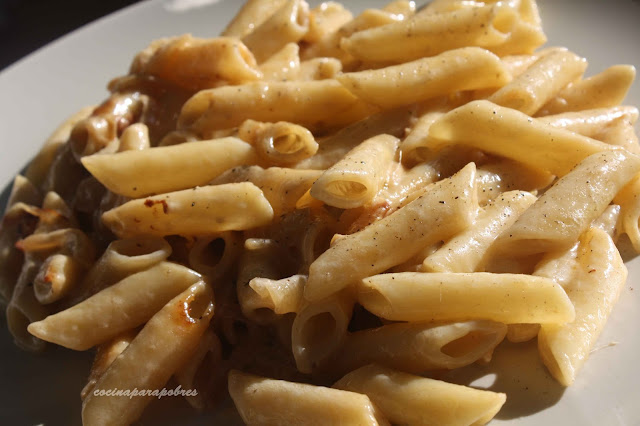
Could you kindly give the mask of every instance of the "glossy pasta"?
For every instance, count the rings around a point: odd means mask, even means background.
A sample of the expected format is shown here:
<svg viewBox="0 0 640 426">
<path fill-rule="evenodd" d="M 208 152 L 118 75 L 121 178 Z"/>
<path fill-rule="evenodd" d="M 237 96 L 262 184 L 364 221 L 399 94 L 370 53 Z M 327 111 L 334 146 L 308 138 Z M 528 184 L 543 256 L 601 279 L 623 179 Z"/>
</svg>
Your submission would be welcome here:
<svg viewBox="0 0 640 426">
<path fill-rule="evenodd" d="M 335 1 L 310 6 L 305 0 L 248 0 L 219 37 L 201 38 L 185 35 L 156 40 L 135 56 L 127 74 L 109 83 L 110 97 L 100 105 L 76 112 L 51 136 L 23 175 L 16 176 L 0 229 L 0 299 L 6 306 L 7 326 L 20 348 L 41 352 L 49 342 L 77 351 L 96 350 L 95 359 L 81 396 L 84 425 L 136 423 L 155 394 L 171 384 L 179 383 L 188 404 L 200 411 L 218 408 L 229 397 L 246 424 L 482 425 L 495 417 L 510 395 L 448 383 L 455 368 L 485 369 L 506 339 L 514 344 L 536 339 L 540 358 L 557 382 L 568 387 L 585 364 L 624 286 L 628 273 L 616 244 L 626 239 L 640 253 L 640 146 L 634 129 L 639 109 L 621 104 L 636 74 L 632 65 L 616 65 L 590 76 L 587 59 L 564 47 L 539 48 L 546 40 L 535 0 L 435 0 L 423 7 L 401 0 L 356 15 Z"/>
</svg>

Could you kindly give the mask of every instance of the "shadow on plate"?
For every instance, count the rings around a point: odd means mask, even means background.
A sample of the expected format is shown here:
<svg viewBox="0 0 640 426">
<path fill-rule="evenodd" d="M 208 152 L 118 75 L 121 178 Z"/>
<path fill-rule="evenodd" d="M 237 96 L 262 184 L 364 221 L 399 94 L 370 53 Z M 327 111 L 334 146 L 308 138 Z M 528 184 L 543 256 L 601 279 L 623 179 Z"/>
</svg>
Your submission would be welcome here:
<svg viewBox="0 0 640 426">
<path fill-rule="evenodd" d="M 500 345 L 495 352 L 492 361 L 487 365 L 474 364 L 461 369 L 451 371 L 446 373 L 440 378 L 450 382 L 507 394 L 507 401 L 495 418 L 506 420 L 528 416 L 546 409 L 556 404 L 561 398 L 566 389 L 551 377 L 539 357 L 537 349 L 537 339 L 528 342 L 516 344 L 506 342 Z"/>
</svg>

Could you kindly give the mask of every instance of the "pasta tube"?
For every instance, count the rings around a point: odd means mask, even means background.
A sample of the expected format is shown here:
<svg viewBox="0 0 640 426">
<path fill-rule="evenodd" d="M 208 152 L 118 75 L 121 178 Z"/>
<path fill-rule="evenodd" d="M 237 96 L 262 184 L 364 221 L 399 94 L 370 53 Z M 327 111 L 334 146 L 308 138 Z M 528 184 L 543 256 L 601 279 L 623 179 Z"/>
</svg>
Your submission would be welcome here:
<svg viewBox="0 0 640 426">
<path fill-rule="evenodd" d="M 298 80 L 315 80 L 334 79 L 339 75 L 343 68 L 342 64 L 338 59 L 334 58 L 320 57 L 322 58 L 314 58 L 301 62 L 300 67 L 300 72 L 298 76 Z"/>
<path fill-rule="evenodd" d="M 144 235 L 162 236 L 171 235 L 206 235 L 225 231 L 250 229 L 270 223 L 273 218 L 273 210 L 261 190 L 251 183 L 237 183 L 221 185 L 201 187 L 130 201 L 103 214 L 102 220 L 115 234 L 122 238 Z"/>
<path fill-rule="evenodd" d="M 228 169 L 236 166 L 256 164 L 257 158 L 255 151 L 250 145 L 236 138 L 229 137 L 210 141 L 187 142 L 177 145 L 158 147 L 140 151 L 129 151 L 120 153 L 88 156 L 82 159 L 82 163 L 92 175 L 112 192 L 132 198 L 137 198 L 185 189 L 205 184 Z"/>
<path fill-rule="evenodd" d="M 499 196 L 480 213 L 475 223 L 461 233 L 455 236 L 423 261 L 422 268 L 423 272 L 446 272 L 469 273 L 479 271 L 484 257 L 489 247 L 502 232 L 513 224 L 520 215 L 536 201 L 536 197 L 529 193 L 520 191 L 510 191 Z"/>
<path fill-rule="evenodd" d="M 541 327 L 540 324 L 524 323 L 518 324 L 509 324 L 506 337 L 508 341 L 515 343 L 519 343 L 528 341 L 538 336 L 539 331 Z"/>
<path fill-rule="evenodd" d="M 543 116 L 551 114 L 556 114 L 571 111 L 578 111 L 588 109 L 611 107 L 618 105 L 623 101 L 629 89 L 635 78 L 636 71 L 634 66 L 629 65 L 615 65 L 598 74 L 583 80 L 575 82 L 568 86 L 541 108 L 539 115 Z"/>
<path fill-rule="evenodd" d="M 229 392 L 240 415 L 245 423 L 258 426 L 293 423 L 303 426 L 309 425 L 349 424 L 358 425 L 385 425 L 389 424 L 372 403 L 367 396 L 352 392 L 300 383 L 264 378 L 232 370 L 229 374 Z"/>
<path fill-rule="evenodd" d="M 452 425 L 484 425 L 492 419 L 506 401 L 506 394 L 480 390 L 413 375 L 375 364 L 370 364 L 346 375 L 333 385 L 334 388 L 360 393 L 368 396 L 390 422 L 397 424 L 443 426 Z"/>
<path fill-rule="evenodd" d="M 134 397 L 96 394 L 96 390 L 110 390 L 115 388 L 123 390 L 144 389 L 160 389 L 196 350 L 200 339 L 206 330 L 214 313 L 213 293 L 209 286 L 201 281 L 191 286 L 168 302 L 158 313 L 154 315 L 130 344 L 113 362 L 105 372 L 97 381 L 93 392 L 83 401 L 82 414 L 83 424 L 100 425 L 129 425 L 139 417 L 147 404 L 154 398 L 150 395 Z"/>
<path fill-rule="evenodd" d="M 25 261 L 22 266 L 19 276 L 6 309 L 6 321 L 8 329 L 13 337 L 16 344 L 21 348 L 28 351 L 37 352 L 42 351 L 45 347 L 45 342 L 37 336 L 29 333 L 28 328 L 33 324 L 45 318 L 50 313 L 51 308 L 40 303 L 36 298 L 31 285 L 38 272 L 39 263 L 30 256 L 25 256 Z"/>
<path fill-rule="evenodd" d="M 341 129 L 334 134 L 320 141 L 317 153 L 312 157 L 296 164 L 295 169 L 305 169 L 324 170 L 329 168 L 339 161 L 352 149 L 358 146 L 361 142 L 383 133 L 398 137 L 403 136 L 405 128 L 409 126 L 414 112 L 409 106 L 382 111 Z"/>
<path fill-rule="evenodd" d="M 636 174 L 615 197 L 613 201 L 621 206 L 621 218 L 622 232 L 626 233 L 634 248 L 638 252 L 640 252 L 640 230 L 639 226 L 640 218 L 640 199 L 636 194 L 640 193 L 640 174 Z"/>
<path fill-rule="evenodd" d="M 123 132 L 120 138 L 120 142 L 118 150 L 119 152 L 135 150 L 133 151 L 139 151 L 150 148 L 150 143 L 148 126 L 143 123 L 136 123 L 127 127 Z"/>
<path fill-rule="evenodd" d="M 237 126 L 247 119 L 268 122 L 286 121 L 302 125 L 311 131 L 342 126 L 362 119 L 374 113 L 376 109 L 355 97 L 337 81 L 328 79 L 319 81 L 263 82 L 250 83 L 240 86 L 228 86 L 200 91 L 186 102 L 182 108 L 178 122 L 179 129 L 190 129 L 204 136 L 213 131 Z"/>
<path fill-rule="evenodd" d="M 163 238 L 138 238 L 113 241 L 91 268 L 80 286 L 70 296 L 69 307 L 99 292 L 105 288 L 133 274 L 149 268 L 167 259 L 172 253 L 172 247 Z"/>
<path fill-rule="evenodd" d="M 25 177 L 40 189 L 44 182 L 51 166 L 58 153 L 59 148 L 67 142 L 72 130 L 76 124 L 90 116 L 96 106 L 88 106 L 81 109 L 65 120 L 49 137 L 42 147 L 39 152 L 29 165 L 25 173 Z"/>
<path fill-rule="evenodd" d="M 291 346 L 298 370 L 304 373 L 310 373 L 323 365 L 340 349 L 347 335 L 347 328 L 352 315 L 353 305 L 353 297 L 347 292 L 340 292 L 320 301 L 308 303 L 300 309 L 296 316 L 292 326 Z"/>
<path fill-rule="evenodd" d="M 197 410 L 201 411 L 211 404 L 212 399 L 220 392 L 219 387 L 220 374 L 215 374 L 210 370 L 218 368 L 222 362 L 222 346 L 220 340 L 216 334 L 209 328 L 205 332 L 198 344 L 196 351 L 174 375 L 175 379 L 183 389 L 195 389 L 198 395 L 185 396 L 188 403 Z"/>
<path fill-rule="evenodd" d="M 318 42 L 324 38 L 329 36 L 339 30 L 345 24 L 352 20 L 353 16 L 349 10 L 339 3 L 331 1 L 320 3 L 322 4 L 310 11 L 309 20 L 309 30 L 305 35 L 303 41 L 310 43 Z"/>
<path fill-rule="evenodd" d="M 490 96 L 488 100 L 498 105 L 518 110 L 528 115 L 533 115 L 549 100 L 559 92 L 565 86 L 579 78 L 584 72 L 587 66 L 586 60 L 566 50 L 552 52 L 542 57 L 522 74 Z"/>
<path fill-rule="evenodd" d="M 200 275 L 189 269 L 179 265 L 167 262 L 163 262 L 147 270 L 134 274 L 105 289 L 84 301 L 65 310 L 50 316 L 41 321 L 31 323 L 28 328 L 29 333 L 43 340 L 55 343 L 74 350 L 86 350 L 100 343 L 105 342 L 123 332 L 134 328 L 144 323 L 163 307 L 168 301 L 187 288 L 200 280 Z"/>
<path fill-rule="evenodd" d="M 47 304 L 55 302 L 59 300 L 69 293 L 80 282 L 86 271 L 86 267 L 72 257 L 64 254 L 55 254 L 46 259 L 35 278 L 33 283 L 33 287 L 36 298 L 41 304 Z"/>
<path fill-rule="evenodd" d="M 400 145 L 401 156 L 403 164 L 408 165 L 418 163 L 427 160 L 430 153 L 428 148 L 422 148 L 428 141 L 429 130 L 432 124 L 444 115 L 447 109 L 444 106 L 433 111 L 429 111 L 420 116 L 402 141 Z M 423 150 L 425 151 L 423 156 Z"/>
<path fill-rule="evenodd" d="M 287 0 L 284 4 L 259 26 L 242 38 L 242 40 L 255 56 L 256 60 L 260 63 L 267 59 L 287 44 L 292 42 L 295 43 L 301 40 L 305 35 L 309 29 L 309 5 L 303 0 Z"/>
<path fill-rule="evenodd" d="M 289 213 L 295 210 L 297 201 L 306 193 L 322 172 L 315 170 L 301 170 L 275 167 L 271 167 L 264 169 L 258 166 L 252 166 L 248 167 L 238 167 L 231 169 L 212 181 L 211 184 L 216 185 L 229 183 L 250 182 L 257 186 L 261 190 L 271 206 L 274 212 L 274 217 L 279 217 L 284 214 Z"/>
<path fill-rule="evenodd" d="M 16 243 L 24 236 L 23 231 L 31 229 L 27 232 L 33 232 L 38 220 L 36 213 L 33 208 L 22 202 L 16 202 L 15 204 L 9 205 L 4 214 L 0 228 L 0 302 L 7 303 L 11 298 L 14 288 L 19 277 L 24 259 L 24 253 L 16 247 Z"/>
<path fill-rule="evenodd" d="M 135 58 L 131 68 L 131 73 L 151 75 L 167 81 L 190 91 L 196 91 L 226 84 L 236 84 L 260 79 L 262 74 L 257 67 L 256 60 L 247 47 L 240 41 L 234 38 L 224 37 L 205 39 L 195 38 L 188 34 L 170 39 L 155 40 L 150 47 L 143 51 Z"/>
<path fill-rule="evenodd" d="M 241 38 L 249 33 L 255 28 L 259 26 L 273 15 L 274 11 L 279 9 L 287 0 L 247 0 L 235 16 L 222 33 L 223 36 L 233 37 L 237 37 Z"/>
<path fill-rule="evenodd" d="M 634 176 L 640 169 L 640 157 L 621 150 L 615 150 L 595 154 L 585 159 L 573 170 L 562 178 L 539 198 L 534 205 L 522 214 L 518 219 L 496 242 L 496 249 L 502 253 L 506 252 L 519 255 L 531 254 L 564 249 L 570 247 L 589 226 L 596 219 L 601 215 L 616 195 Z"/>
<path fill-rule="evenodd" d="M 352 56 L 345 52 L 341 47 L 341 40 L 345 37 L 347 37 L 358 31 L 381 26 L 391 23 L 406 20 L 413 14 L 411 13 L 395 13 L 389 10 L 373 9 L 366 9 L 362 13 L 345 24 L 336 31 L 326 36 L 321 40 L 312 44 L 303 51 L 303 58 L 308 59 L 318 57 L 331 57 L 339 59 L 345 65 L 351 66 L 357 63 Z"/>
<path fill-rule="evenodd" d="M 578 133 L 585 136 L 600 140 L 599 135 L 610 125 L 619 119 L 625 119 L 634 124 L 638 118 L 638 108 L 629 106 L 616 106 L 609 108 L 601 108 L 591 109 L 574 112 L 569 112 L 546 116 L 537 118 L 537 120 L 551 126 L 568 130 Z"/>
<path fill-rule="evenodd" d="M 382 134 L 365 141 L 350 151 L 345 157 L 322 174 L 314 183 L 310 191 L 311 196 L 332 206 L 345 209 L 358 207 L 370 202 L 386 182 L 388 169 L 393 160 L 400 140 L 392 136 Z"/>
<path fill-rule="evenodd" d="M 223 279 L 228 273 L 232 271 L 235 263 L 240 257 L 243 242 L 239 233 L 233 232 L 225 232 L 215 236 L 198 238 L 189 251 L 188 257 L 189 265 L 191 268 L 205 276 L 215 283 Z"/>
<path fill-rule="evenodd" d="M 472 162 L 454 176 L 436 183 L 426 188 L 424 194 L 395 212 L 358 232 L 341 239 L 313 262 L 310 267 L 308 280 L 305 290 L 305 298 L 311 301 L 319 300 L 357 282 L 364 277 L 384 271 L 409 259 L 423 248 L 454 235 L 469 226 L 475 218 L 477 211 L 477 195 L 475 187 L 475 165 Z"/>
<path fill-rule="evenodd" d="M 627 277 L 627 270 L 611 238 L 602 229 L 592 228 L 581 236 L 577 259 L 577 267 L 575 275 L 565 288 L 570 299 L 575 307 L 576 317 L 573 322 L 561 325 L 553 324 L 543 324 L 538 336 L 538 346 L 542 360 L 556 380 L 565 386 L 572 384 L 578 372 L 588 357 L 592 348 L 601 332 L 619 296 Z"/>
<path fill-rule="evenodd" d="M 251 280 L 248 284 L 252 291 L 244 299 L 240 301 L 243 312 L 248 318 L 254 318 L 259 317 L 261 311 L 268 310 L 278 315 L 290 313 L 297 313 L 303 305 L 303 292 L 307 277 L 303 275 L 295 275 L 290 277 L 277 280 L 266 278 L 257 277 Z M 257 322 L 261 322 L 258 318 Z"/>
<path fill-rule="evenodd" d="M 266 161 L 273 165 L 291 165 L 310 157 L 316 153 L 318 149 L 318 145 L 310 131 L 301 126 L 291 123 L 286 122 L 268 123 L 261 123 L 251 120 L 247 120 L 238 128 L 238 136 L 242 139 L 247 141 L 254 146 L 259 156 Z"/>
<path fill-rule="evenodd" d="M 411 19 L 357 32 L 341 41 L 341 47 L 350 54 L 359 59 L 373 61 L 405 62 L 423 57 L 436 55 L 445 51 L 467 46 L 476 46 L 486 48 L 496 46 L 507 41 L 518 19 L 516 11 L 510 6 L 500 4 L 483 7 L 462 9 L 457 11 L 434 14 L 419 14 Z"/>
<path fill-rule="evenodd" d="M 264 81 L 284 81 L 300 79 L 300 69 L 299 46 L 295 43 L 288 43 L 277 52 L 275 53 L 260 65 L 260 69 L 264 76 Z"/>
<path fill-rule="evenodd" d="M 399 273 L 378 275 L 366 278 L 358 285 L 358 302 L 371 312 L 385 319 L 397 321 L 444 321 L 478 319 L 487 319 L 507 324 L 520 323 L 548 323 L 559 324 L 572 321 L 575 315 L 573 306 L 561 286 L 549 279 L 521 274 L 461 273 L 423 273 L 405 272 Z"/>
<path fill-rule="evenodd" d="M 506 325 L 489 321 L 470 321 L 449 324 L 433 323 L 397 323 L 355 332 L 348 335 L 342 348 L 329 365 L 330 370 L 339 376 L 370 363 L 377 363 L 409 373 L 421 374 L 428 370 L 451 369 L 459 368 L 475 362 L 496 347 L 504 338 L 507 331 Z"/>
<path fill-rule="evenodd" d="M 438 55 L 380 69 L 341 74 L 336 79 L 359 98 L 382 108 L 391 108 L 418 102 L 459 91 L 479 89 L 490 87 L 501 87 L 510 81 L 510 75 L 498 57 L 489 51 L 474 47 L 467 47 L 447 51 Z"/>
<path fill-rule="evenodd" d="M 120 335 L 108 342 L 98 346 L 94 360 L 92 364 L 91 369 L 87 383 L 81 391 L 81 396 L 82 400 L 86 399 L 94 389 L 97 381 L 104 373 L 113 362 L 129 345 L 138 332 L 131 330 Z"/>
<path fill-rule="evenodd" d="M 494 154 L 516 160 L 533 168 L 542 169 L 558 176 L 564 176 L 577 164 L 591 154 L 611 149 L 609 145 L 568 131 L 547 126 L 520 112 L 499 106 L 487 101 L 474 101 L 451 111 L 435 122 L 429 129 L 430 140 L 427 147 L 432 150 L 436 150 L 442 146 L 451 143 L 461 143 Z"/>
</svg>

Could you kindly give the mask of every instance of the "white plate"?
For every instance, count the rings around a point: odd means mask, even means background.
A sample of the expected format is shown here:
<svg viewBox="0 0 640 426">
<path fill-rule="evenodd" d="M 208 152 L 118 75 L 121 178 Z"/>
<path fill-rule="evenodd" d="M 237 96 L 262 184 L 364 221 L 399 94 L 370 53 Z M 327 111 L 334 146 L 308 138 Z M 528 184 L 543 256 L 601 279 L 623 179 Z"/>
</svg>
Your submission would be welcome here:
<svg viewBox="0 0 640 426">
<path fill-rule="evenodd" d="M 7 185 L 36 152 L 51 131 L 67 116 L 83 106 L 99 102 L 107 96 L 106 83 L 113 77 L 125 73 L 134 54 L 155 38 L 189 32 L 199 36 L 215 36 L 240 6 L 240 2 L 231 0 L 166 0 L 141 3 L 95 22 L 49 45 L 0 73 L 0 127 L 1 131 L 0 184 Z M 640 353 L 640 335 L 637 331 L 640 316 L 640 258 L 628 263 L 630 274 L 620 300 L 597 346 L 618 342 L 616 346 L 603 348 L 593 354 L 573 386 L 565 390 L 550 379 L 537 357 L 533 345 L 504 345 L 495 357 L 497 362 L 487 367 L 470 367 L 453 377 L 458 381 L 508 393 L 509 398 L 494 424 L 541 425 L 640 425 L 640 365 L 635 354 Z M 90 368 L 90 355 L 54 348 L 43 355 L 26 354 L 14 347 L 3 323 L 0 334 L 0 424 L 80 424 L 80 392 Z M 589 59 L 588 76 L 614 64 L 625 63 L 640 67 L 640 24 L 640 3 L 629 0 L 603 1 L 539 0 L 543 23 L 551 45 L 566 46 Z M 185 423 L 175 410 L 166 410 L 159 406 L 182 406 L 176 398 L 166 398 L 146 411 L 144 424 L 155 424 L 160 419 L 166 424 Z M 355 11 L 384 4 L 381 0 L 364 1 L 348 0 L 347 5 Z M 640 105 L 640 84 L 635 83 L 625 103 Z M 228 419 L 225 413 L 194 419 L 193 424 L 208 423 L 213 418 Z M 6 201 L 6 187 L 2 204 Z"/>
</svg>

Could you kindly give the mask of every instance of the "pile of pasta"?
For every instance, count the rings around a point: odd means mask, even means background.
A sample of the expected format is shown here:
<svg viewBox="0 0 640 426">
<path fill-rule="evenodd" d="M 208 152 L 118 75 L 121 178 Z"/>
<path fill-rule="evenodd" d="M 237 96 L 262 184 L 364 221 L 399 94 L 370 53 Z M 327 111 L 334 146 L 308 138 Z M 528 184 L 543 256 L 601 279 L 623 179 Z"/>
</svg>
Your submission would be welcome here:
<svg viewBox="0 0 640 426">
<path fill-rule="evenodd" d="M 95 361 L 82 396 L 85 425 L 129 424 L 138 418 L 153 396 L 104 395 L 100 390 L 157 389 L 174 384 L 195 392 L 185 397 L 198 411 L 215 405 L 229 394 L 247 424 L 391 424 L 474 425 L 490 422 L 505 402 L 506 395 L 431 379 L 431 372 L 491 362 L 493 351 L 505 339 L 518 343 L 537 338 L 540 358 L 561 385 L 570 385 L 586 360 L 625 283 L 627 271 L 615 243 L 622 237 L 640 252 L 640 148 L 633 126 L 639 110 L 621 104 L 635 76 L 632 65 L 616 65 L 586 79 L 587 60 L 563 47 L 540 48 L 546 41 L 535 0 L 436 0 L 417 10 L 413 1 L 396 1 L 354 16 L 339 3 L 327 2 L 311 9 L 303 0 L 248 0 L 219 38 L 202 39 L 187 35 L 157 40 L 135 57 L 128 74 L 109 83 L 111 95 L 103 104 L 77 112 L 51 136 L 24 175 L 16 177 L 0 233 L 0 293 L 7 305 L 7 324 L 19 347 L 38 352 L 49 342 L 79 351 L 96 349 Z"/>
</svg>

